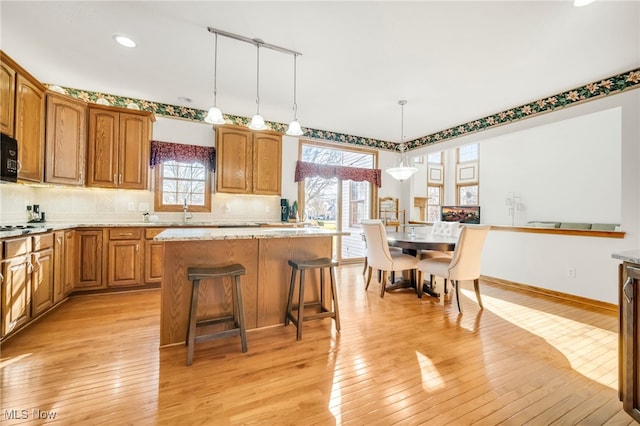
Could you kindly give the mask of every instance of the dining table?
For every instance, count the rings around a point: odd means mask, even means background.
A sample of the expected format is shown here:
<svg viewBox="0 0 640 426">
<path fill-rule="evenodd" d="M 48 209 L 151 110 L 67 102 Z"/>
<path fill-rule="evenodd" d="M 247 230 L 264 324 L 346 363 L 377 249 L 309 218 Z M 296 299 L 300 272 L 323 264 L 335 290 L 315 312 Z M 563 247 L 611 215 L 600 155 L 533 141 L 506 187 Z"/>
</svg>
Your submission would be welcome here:
<svg viewBox="0 0 640 426">
<path fill-rule="evenodd" d="M 457 237 L 434 236 L 428 233 L 418 233 L 413 229 L 409 228 L 407 232 L 387 232 L 387 239 L 389 246 L 397 247 L 401 248 L 403 253 L 418 256 L 421 250 L 432 250 L 446 252 L 454 251 L 457 241 Z M 415 274 L 412 272 L 408 280 L 399 280 L 387 286 L 386 291 L 391 291 L 400 288 L 417 287 Z M 436 293 L 431 282 L 427 285 L 423 286 L 423 292 L 428 294 L 433 297 L 440 297 L 439 293 Z"/>
</svg>

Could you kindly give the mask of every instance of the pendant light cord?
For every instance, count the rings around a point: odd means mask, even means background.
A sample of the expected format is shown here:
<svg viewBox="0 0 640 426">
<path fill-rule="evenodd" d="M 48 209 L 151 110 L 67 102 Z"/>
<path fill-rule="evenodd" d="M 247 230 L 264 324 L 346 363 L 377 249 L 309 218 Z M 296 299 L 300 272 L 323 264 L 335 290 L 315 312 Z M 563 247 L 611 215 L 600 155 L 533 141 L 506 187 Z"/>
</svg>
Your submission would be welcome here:
<svg viewBox="0 0 640 426">
<path fill-rule="evenodd" d="M 217 51 L 218 35 L 216 32 L 215 37 L 214 58 L 214 105 L 215 108 L 217 105 Z"/>
<path fill-rule="evenodd" d="M 257 95 L 256 99 L 257 107 L 257 114 L 259 115 L 260 100 L 259 91 L 259 79 L 260 59 L 260 54 L 259 50 L 260 48 L 260 44 L 258 43 L 256 44 L 257 50 Z"/>
<path fill-rule="evenodd" d="M 405 143 L 404 142 L 404 105 L 406 101 L 405 102 L 401 102 L 401 144 Z"/>
<path fill-rule="evenodd" d="M 296 62 L 297 56 L 298 55 L 294 54 L 294 91 L 293 95 L 294 99 L 293 107 L 294 111 L 294 121 L 297 121 L 297 104 L 296 97 L 297 77 L 297 71 Z"/>
</svg>

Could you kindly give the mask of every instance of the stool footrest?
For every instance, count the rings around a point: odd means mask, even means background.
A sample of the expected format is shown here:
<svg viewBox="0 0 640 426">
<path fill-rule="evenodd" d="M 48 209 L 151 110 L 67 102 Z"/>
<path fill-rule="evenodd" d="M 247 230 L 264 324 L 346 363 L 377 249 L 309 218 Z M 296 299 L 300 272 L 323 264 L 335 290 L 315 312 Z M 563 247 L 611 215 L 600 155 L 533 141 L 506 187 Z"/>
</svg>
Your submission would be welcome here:
<svg viewBox="0 0 640 426">
<path fill-rule="evenodd" d="M 313 314 L 308 314 L 304 315 L 303 319 L 303 323 L 305 321 L 330 317 L 331 318 L 335 318 L 335 313 L 330 311 L 325 311 Z M 298 324 L 298 320 L 293 315 L 289 314 L 288 316 L 291 321 L 292 322 L 296 325 Z"/>
<path fill-rule="evenodd" d="M 235 320 L 233 316 L 225 316 L 227 317 L 222 317 L 203 320 L 196 322 L 196 327 L 201 327 L 220 323 L 229 322 L 234 322 L 235 325 Z"/>
<path fill-rule="evenodd" d="M 195 343 L 198 343 L 206 341 L 213 340 L 221 338 L 235 336 L 240 335 L 240 328 L 235 328 L 228 330 L 214 333 L 216 334 L 207 334 L 195 337 Z"/>
</svg>

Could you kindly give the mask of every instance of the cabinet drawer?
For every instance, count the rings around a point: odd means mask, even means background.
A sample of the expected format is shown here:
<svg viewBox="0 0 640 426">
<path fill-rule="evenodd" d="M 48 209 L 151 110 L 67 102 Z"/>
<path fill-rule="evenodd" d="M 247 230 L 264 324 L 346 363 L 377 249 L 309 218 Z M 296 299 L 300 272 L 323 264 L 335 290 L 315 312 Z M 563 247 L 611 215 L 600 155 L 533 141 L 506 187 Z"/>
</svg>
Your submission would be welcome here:
<svg viewBox="0 0 640 426">
<path fill-rule="evenodd" d="M 109 240 L 129 240 L 140 239 L 142 236 L 142 228 L 115 228 L 113 229 L 109 229 Z"/>
<path fill-rule="evenodd" d="M 53 233 L 46 233 L 48 234 L 34 235 L 33 238 L 33 251 L 37 251 L 48 248 L 53 247 L 54 241 L 54 237 Z"/>
<path fill-rule="evenodd" d="M 147 228 L 145 231 L 145 238 L 148 239 L 152 239 L 157 235 L 165 230 L 167 228 Z"/>
<path fill-rule="evenodd" d="M 31 252 L 31 237 L 21 237 L 23 238 L 18 238 L 4 241 L 4 257 L 9 258 L 22 255 L 25 255 Z"/>
</svg>

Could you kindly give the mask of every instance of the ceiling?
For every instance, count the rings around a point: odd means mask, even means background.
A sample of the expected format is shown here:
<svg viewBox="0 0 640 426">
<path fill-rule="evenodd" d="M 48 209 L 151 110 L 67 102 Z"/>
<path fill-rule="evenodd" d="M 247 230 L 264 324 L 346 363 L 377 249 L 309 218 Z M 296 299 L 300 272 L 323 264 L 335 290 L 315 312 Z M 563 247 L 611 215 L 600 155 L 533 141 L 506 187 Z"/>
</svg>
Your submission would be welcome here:
<svg viewBox="0 0 640 426">
<path fill-rule="evenodd" d="M 404 109 L 404 140 L 410 140 L 639 67 L 640 63 L 640 1 L 599 1 L 578 9 L 569 1 L 408 1 L 272 1 L 125 2 L 73 1 L 18 2 L 1 0 L 1 49 L 44 83 L 207 110 L 213 102 L 214 35 L 206 31 L 209 26 L 303 53 L 297 60 L 297 90 L 298 118 L 304 127 L 397 142 L 401 136 L 400 98 L 409 101 Z M 218 37 L 217 104 L 225 113 L 249 117 L 256 113 L 256 46 L 224 37 Z M 260 111 L 266 120 L 287 123 L 293 118 L 293 55 L 260 48 Z M 115 33 L 127 35 L 138 43 L 135 49 L 126 49 L 111 40 Z"/>
</svg>

